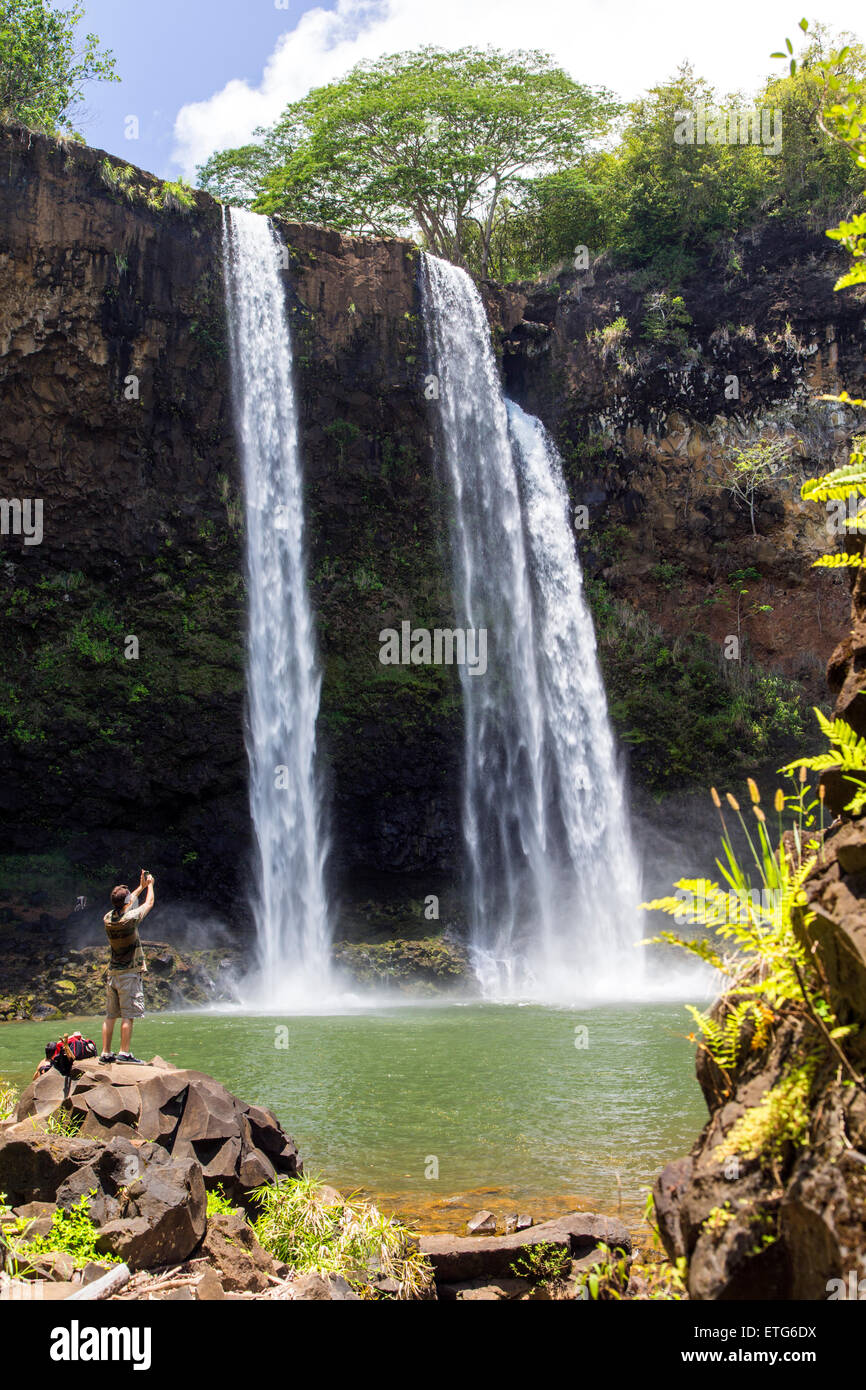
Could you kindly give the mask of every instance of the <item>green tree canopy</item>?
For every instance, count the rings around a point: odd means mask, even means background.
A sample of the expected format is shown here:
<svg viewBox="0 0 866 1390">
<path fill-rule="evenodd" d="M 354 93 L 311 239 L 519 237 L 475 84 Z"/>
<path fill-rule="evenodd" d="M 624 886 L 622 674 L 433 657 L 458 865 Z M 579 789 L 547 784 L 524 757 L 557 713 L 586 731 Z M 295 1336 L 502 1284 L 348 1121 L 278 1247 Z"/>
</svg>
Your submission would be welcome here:
<svg viewBox="0 0 866 1390">
<path fill-rule="evenodd" d="M 66 9 L 54 9 L 44 0 L 0 0 L 0 119 L 15 122 L 50 133 L 72 129 L 71 112 L 81 102 L 85 85 L 93 80 L 116 81 L 114 58 L 110 51 L 101 49 L 97 36 L 89 33 L 80 41 L 75 29 L 84 13 L 83 4 L 77 3 Z"/>
<path fill-rule="evenodd" d="M 453 52 L 427 47 L 357 66 L 343 80 L 311 91 L 305 98 L 290 105 L 273 128 L 256 132 L 261 144 L 216 154 L 199 171 L 201 186 L 228 201 L 243 202 L 259 211 L 324 222 L 344 229 L 385 234 L 417 228 L 433 252 L 486 273 L 497 212 L 502 202 L 519 200 L 527 180 L 573 165 L 608 125 L 617 108 L 610 92 L 576 83 L 544 53 L 465 49 Z"/>
</svg>

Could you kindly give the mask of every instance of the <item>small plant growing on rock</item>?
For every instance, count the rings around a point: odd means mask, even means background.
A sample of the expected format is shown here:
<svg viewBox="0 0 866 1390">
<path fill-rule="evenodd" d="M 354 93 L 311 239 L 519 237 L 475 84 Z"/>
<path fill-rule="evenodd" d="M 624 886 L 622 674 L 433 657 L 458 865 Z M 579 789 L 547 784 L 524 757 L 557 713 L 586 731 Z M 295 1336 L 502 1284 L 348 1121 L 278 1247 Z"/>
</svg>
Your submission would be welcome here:
<svg viewBox="0 0 866 1390">
<path fill-rule="evenodd" d="M 534 1289 L 544 1286 L 555 1290 L 564 1287 L 570 1270 L 571 1261 L 569 1252 L 549 1242 L 540 1242 L 526 1246 L 517 1259 L 511 1266 L 511 1271 L 516 1277 L 526 1279 Z"/>
<path fill-rule="evenodd" d="M 78 1134 L 83 1123 L 84 1117 L 83 1111 L 74 1111 L 70 1108 L 61 1108 L 40 1120 L 40 1128 L 47 1134 L 69 1137 L 73 1137 Z"/>
<path fill-rule="evenodd" d="M 750 1107 L 732 1127 L 721 1144 L 714 1149 L 714 1156 L 721 1164 L 726 1158 L 737 1156 L 747 1159 L 759 1159 L 765 1166 L 774 1167 L 782 1160 L 787 1144 L 802 1147 L 808 1139 L 810 1124 L 809 1098 L 819 1056 L 817 1051 L 790 1072 L 764 1095 L 757 1105 Z"/>
<path fill-rule="evenodd" d="M 605 365 L 612 355 L 621 368 L 626 362 L 624 347 L 630 336 L 630 332 L 626 318 L 621 315 L 610 323 L 602 327 L 593 329 L 587 336 L 588 340 L 598 351 L 602 361 Z"/>
<path fill-rule="evenodd" d="M 134 200 L 139 190 L 135 180 L 135 169 L 130 165 L 119 165 L 106 157 L 100 162 L 99 173 L 102 183 L 115 195 L 129 202 Z"/>
<path fill-rule="evenodd" d="M 415 1235 L 394 1218 L 385 1216 L 373 1205 L 356 1197 L 336 1199 L 319 1178 L 306 1173 L 302 1178 L 257 1188 L 252 1195 L 259 1212 L 254 1228 L 261 1244 L 296 1274 L 311 1272 L 341 1276 L 364 1296 L 377 1297 L 370 1280 L 372 1271 L 396 1285 L 396 1298 L 409 1299 L 424 1296 L 432 1281 L 432 1269 L 419 1251 Z"/>
<path fill-rule="evenodd" d="M 791 450 L 791 444 L 785 440 L 772 440 L 763 438 L 744 448 L 736 448 L 732 450 L 726 479 L 723 486 L 734 498 L 745 506 L 749 513 L 752 534 L 756 536 L 755 507 L 758 493 L 772 481 L 778 481 L 785 477 Z"/>
<path fill-rule="evenodd" d="M 27 1240 L 26 1233 L 28 1222 L 21 1218 L 16 1224 L 16 1231 L 25 1247 L 17 1246 L 15 1252 L 19 1263 L 26 1264 L 27 1258 L 43 1253 L 64 1252 L 72 1256 L 77 1268 L 82 1268 L 93 1260 L 105 1263 L 120 1263 L 120 1257 L 99 1252 L 95 1245 L 99 1233 L 89 1216 L 89 1196 L 85 1194 L 67 1210 L 59 1208 L 54 1212 L 52 1228 L 47 1234 L 34 1236 L 31 1240 Z"/>
<path fill-rule="evenodd" d="M 10 1083 L 0 1081 L 0 1120 L 4 1120 L 10 1118 L 15 1110 L 18 1102 L 18 1091 L 16 1087 Z"/>
<path fill-rule="evenodd" d="M 582 1282 L 582 1296 L 594 1301 L 621 1301 L 627 1294 L 630 1277 L 631 1259 L 619 1250 L 613 1250 L 604 1243 L 598 1246 L 600 1258 L 588 1270 Z"/>
<path fill-rule="evenodd" d="M 175 181 L 167 181 L 162 184 L 160 192 L 160 204 L 163 209 L 183 213 L 190 212 L 195 206 L 195 195 L 191 187 L 182 179 Z"/>
<path fill-rule="evenodd" d="M 687 310 L 683 297 L 679 295 L 670 295 L 667 290 L 659 290 L 651 293 L 646 297 L 645 306 L 646 310 L 642 326 L 644 337 L 657 345 L 675 347 L 683 350 L 688 347 L 688 335 L 686 329 L 692 324 L 692 318 Z"/>
<path fill-rule="evenodd" d="M 703 1229 L 709 1231 L 721 1231 L 736 1218 L 730 1202 L 726 1201 L 722 1205 L 712 1208 L 703 1222 Z"/>
<path fill-rule="evenodd" d="M 233 1215 L 238 1209 L 237 1205 L 228 1198 L 221 1184 L 217 1184 L 213 1189 L 207 1191 L 207 1202 L 206 1213 L 208 1218 L 219 1215 Z"/>
</svg>

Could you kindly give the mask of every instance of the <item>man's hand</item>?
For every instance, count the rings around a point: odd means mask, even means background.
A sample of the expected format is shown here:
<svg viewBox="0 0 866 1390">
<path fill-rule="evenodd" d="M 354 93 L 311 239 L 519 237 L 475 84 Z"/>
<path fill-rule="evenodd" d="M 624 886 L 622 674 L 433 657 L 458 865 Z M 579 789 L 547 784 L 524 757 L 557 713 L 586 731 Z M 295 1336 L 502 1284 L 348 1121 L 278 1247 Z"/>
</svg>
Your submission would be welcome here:
<svg viewBox="0 0 866 1390">
<path fill-rule="evenodd" d="M 150 872 L 145 875 L 147 890 L 145 901 L 142 908 L 140 921 L 148 914 L 152 907 L 154 902 L 154 877 Z"/>
</svg>

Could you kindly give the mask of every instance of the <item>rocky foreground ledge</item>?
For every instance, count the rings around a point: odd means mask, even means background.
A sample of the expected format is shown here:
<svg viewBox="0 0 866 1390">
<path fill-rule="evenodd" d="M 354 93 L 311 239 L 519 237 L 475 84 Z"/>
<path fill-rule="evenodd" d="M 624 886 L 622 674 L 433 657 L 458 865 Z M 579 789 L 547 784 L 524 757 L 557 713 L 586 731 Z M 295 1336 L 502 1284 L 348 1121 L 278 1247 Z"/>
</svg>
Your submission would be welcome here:
<svg viewBox="0 0 866 1390">
<path fill-rule="evenodd" d="M 266 1250 L 253 1229 L 254 1190 L 302 1180 L 303 1169 L 296 1146 L 269 1109 L 240 1101 L 210 1076 L 153 1058 L 147 1066 L 78 1061 L 66 1081 L 53 1069 L 29 1085 L 0 1131 L 0 1250 L 0 1299 L 33 1296 L 33 1280 L 39 1281 L 40 1298 L 79 1297 L 116 1268 L 123 1283 L 105 1296 L 121 1299 L 228 1299 L 347 1300 L 411 1296 L 463 1300 L 581 1297 L 581 1278 L 606 1247 L 628 1261 L 633 1249 L 627 1229 L 619 1221 L 582 1212 L 500 1236 L 427 1235 L 412 1241 L 421 1275 L 410 1294 L 375 1260 L 353 1280 L 299 1269 Z M 69 1253 L 42 1249 L 60 1214 L 79 1209 L 86 1198 L 97 1256 L 83 1268 Z M 336 1189 L 321 1187 L 318 1198 L 329 1222 L 340 1223 L 346 1203 Z M 219 1195 L 218 1210 L 209 1210 L 209 1193 Z"/>
</svg>

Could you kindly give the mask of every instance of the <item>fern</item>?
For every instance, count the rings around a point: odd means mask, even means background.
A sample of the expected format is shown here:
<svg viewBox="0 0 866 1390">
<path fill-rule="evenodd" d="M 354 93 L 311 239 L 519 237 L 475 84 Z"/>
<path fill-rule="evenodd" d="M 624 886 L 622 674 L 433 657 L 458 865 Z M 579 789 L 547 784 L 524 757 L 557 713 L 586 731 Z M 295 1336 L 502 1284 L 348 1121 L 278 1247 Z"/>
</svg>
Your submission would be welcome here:
<svg viewBox="0 0 866 1390">
<path fill-rule="evenodd" d="M 815 714 L 821 729 L 831 746 L 831 751 L 793 761 L 783 771 L 790 774 L 796 767 L 821 772 L 833 769 L 843 773 L 866 774 L 866 739 L 860 737 L 852 727 L 841 719 L 830 720 L 816 707 Z M 846 776 L 855 791 L 852 799 L 845 807 L 846 812 L 854 816 L 859 815 L 866 804 L 866 776 Z"/>
<path fill-rule="evenodd" d="M 821 555 L 814 563 L 812 567 L 829 569 L 850 568 L 858 568 L 863 566 L 863 559 L 859 554 L 839 553 Z"/>
<path fill-rule="evenodd" d="M 801 495 L 804 499 L 820 503 L 836 499 L 844 499 L 853 493 L 866 497 L 866 455 L 863 448 L 862 437 L 858 437 L 854 444 L 848 463 L 817 478 L 808 480 L 802 485 Z M 859 406 L 861 402 L 850 402 Z"/>
</svg>

